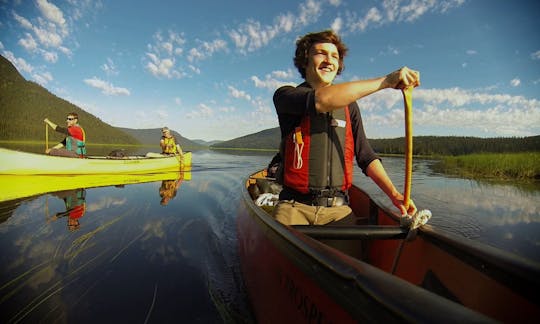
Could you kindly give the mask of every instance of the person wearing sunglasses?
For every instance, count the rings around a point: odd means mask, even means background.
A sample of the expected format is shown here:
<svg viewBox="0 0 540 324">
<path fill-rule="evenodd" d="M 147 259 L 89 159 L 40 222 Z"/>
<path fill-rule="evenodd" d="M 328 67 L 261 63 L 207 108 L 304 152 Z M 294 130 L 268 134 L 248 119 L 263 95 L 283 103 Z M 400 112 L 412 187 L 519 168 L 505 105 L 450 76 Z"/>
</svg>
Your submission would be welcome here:
<svg viewBox="0 0 540 324">
<path fill-rule="evenodd" d="M 68 114 L 66 119 L 67 127 L 62 127 L 52 122 L 48 118 L 44 118 L 44 122 L 57 132 L 67 135 L 66 136 L 63 141 L 51 148 L 47 149 L 45 153 L 53 156 L 76 157 L 82 158 L 86 155 L 85 140 L 85 133 L 83 128 L 78 123 L 78 115 L 72 112 Z"/>
</svg>

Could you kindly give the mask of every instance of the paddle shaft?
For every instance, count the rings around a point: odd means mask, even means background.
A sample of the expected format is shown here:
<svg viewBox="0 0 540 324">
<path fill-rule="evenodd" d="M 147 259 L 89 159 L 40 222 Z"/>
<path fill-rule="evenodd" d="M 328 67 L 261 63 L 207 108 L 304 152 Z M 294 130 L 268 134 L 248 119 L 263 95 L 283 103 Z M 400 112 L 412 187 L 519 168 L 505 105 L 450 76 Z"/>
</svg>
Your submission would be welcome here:
<svg viewBox="0 0 540 324">
<path fill-rule="evenodd" d="M 408 87 L 401 90 L 404 98 L 405 116 L 405 171 L 404 196 L 403 203 L 407 211 L 409 209 L 410 202 L 412 175 L 412 152 L 413 148 L 412 137 L 412 93 L 413 87 Z M 397 268 L 404 244 L 407 238 L 400 242 L 392 264 L 391 273 L 394 274 Z M 409 229 L 408 237 L 412 230 Z"/>
<path fill-rule="evenodd" d="M 404 196 L 404 207 L 408 210 L 410 203 L 411 190 L 412 182 L 412 154 L 413 150 L 412 127 L 412 95 L 413 87 L 409 87 L 401 90 L 404 98 L 405 114 L 405 138 L 406 142 L 405 149 L 405 173 Z"/>
<path fill-rule="evenodd" d="M 46 150 L 45 151 L 49 150 L 48 149 L 48 125 L 49 124 L 45 123 L 45 132 L 46 144 L 45 142 L 46 146 Z"/>
</svg>

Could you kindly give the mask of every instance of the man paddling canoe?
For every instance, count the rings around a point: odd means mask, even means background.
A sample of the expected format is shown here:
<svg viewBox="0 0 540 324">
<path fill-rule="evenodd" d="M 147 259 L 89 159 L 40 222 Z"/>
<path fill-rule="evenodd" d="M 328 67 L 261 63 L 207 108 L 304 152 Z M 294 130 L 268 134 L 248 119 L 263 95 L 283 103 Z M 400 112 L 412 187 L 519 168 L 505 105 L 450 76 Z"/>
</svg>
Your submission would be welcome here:
<svg viewBox="0 0 540 324">
<path fill-rule="evenodd" d="M 385 88 L 403 89 L 410 86 L 414 87 L 420 84 L 419 72 L 404 67 L 381 78 L 333 84 L 334 79 L 344 69 L 343 60 L 348 50 L 337 34 L 330 30 L 306 35 L 298 40 L 294 62 L 305 82 L 296 87 L 284 86 L 276 90 L 273 99 L 280 125 L 281 137 L 280 154 L 283 160 L 283 167 L 277 175 L 278 181 L 284 185 L 279 197 L 279 202 L 274 211 L 274 218 L 287 225 L 302 224 L 312 224 L 321 225 L 345 220 L 352 212 L 348 205 L 348 189 L 352 184 L 352 176 L 354 157 L 360 169 L 382 189 L 400 211 L 402 215 L 415 215 L 416 207 L 412 200 L 406 208 L 404 201 L 404 197 L 396 188 L 388 176 L 379 158 L 373 151 L 366 138 L 359 109 L 355 101 Z"/>
<path fill-rule="evenodd" d="M 83 157 L 86 155 L 85 140 L 85 133 L 83 128 L 78 123 L 78 114 L 73 112 L 68 114 L 66 119 L 67 127 L 62 127 L 52 122 L 47 117 L 43 121 L 48 124 L 53 130 L 66 135 L 63 141 L 59 143 L 50 149 L 46 149 L 45 153 L 53 156 L 76 157 Z"/>
</svg>

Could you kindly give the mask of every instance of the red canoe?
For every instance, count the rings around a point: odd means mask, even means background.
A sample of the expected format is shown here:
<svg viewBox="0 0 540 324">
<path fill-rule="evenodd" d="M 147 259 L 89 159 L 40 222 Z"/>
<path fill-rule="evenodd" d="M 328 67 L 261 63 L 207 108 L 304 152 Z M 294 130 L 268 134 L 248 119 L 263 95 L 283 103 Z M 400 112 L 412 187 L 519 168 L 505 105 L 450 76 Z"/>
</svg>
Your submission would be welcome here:
<svg viewBox="0 0 540 324">
<path fill-rule="evenodd" d="M 409 230 L 400 227 L 395 214 L 375 204 L 366 193 L 356 187 L 350 189 L 351 207 L 362 225 L 348 226 L 284 226 L 273 219 L 270 214 L 253 202 L 259 194 L 275 190 L 271 180 L 262 171 L 250 176 L 243 191 L 243 203 L 239 210 L 237 223 L 242 273 L 257 320 L 261 323 L 305 323 L 398 322 L 462 323 L 499 321 L 506 322 L 530 322 L 540 318 L 540 265 L 512 254 L 464 238 L 441 232 L 427 224 L 420 228 L 414 240 L 402 243 Z M 393 262 L 397 260 L 395 270 L 392 275 Z"/>
</svg>

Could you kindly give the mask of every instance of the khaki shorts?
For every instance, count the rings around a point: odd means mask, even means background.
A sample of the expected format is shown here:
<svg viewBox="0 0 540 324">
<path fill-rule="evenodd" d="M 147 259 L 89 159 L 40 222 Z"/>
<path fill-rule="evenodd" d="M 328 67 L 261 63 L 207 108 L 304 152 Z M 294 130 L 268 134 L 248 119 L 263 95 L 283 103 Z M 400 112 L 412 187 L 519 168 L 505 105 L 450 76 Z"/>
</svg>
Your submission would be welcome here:
<svg viewBox="0 0 540 324">
<path fill-rule="evenodd" d="M 348 205 L 346 205 L 331 207 L 313 206 L 300 203 L 293 200 L 281 200 L 275 208 L 273 214 L 274 218 L 283 224 L 288 225 L 323 225 L 332 222 L 338 221 L 353 213 L 351 209 Z"/>
</svg>

